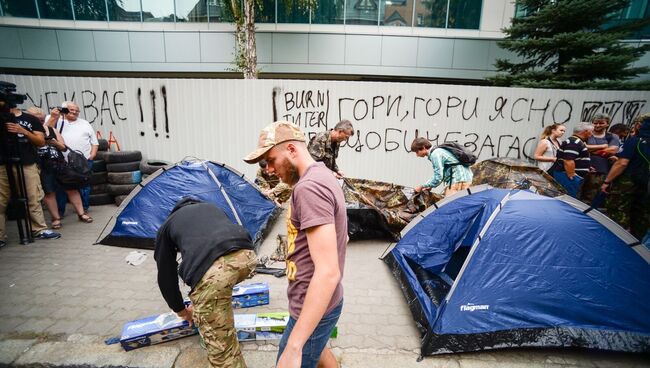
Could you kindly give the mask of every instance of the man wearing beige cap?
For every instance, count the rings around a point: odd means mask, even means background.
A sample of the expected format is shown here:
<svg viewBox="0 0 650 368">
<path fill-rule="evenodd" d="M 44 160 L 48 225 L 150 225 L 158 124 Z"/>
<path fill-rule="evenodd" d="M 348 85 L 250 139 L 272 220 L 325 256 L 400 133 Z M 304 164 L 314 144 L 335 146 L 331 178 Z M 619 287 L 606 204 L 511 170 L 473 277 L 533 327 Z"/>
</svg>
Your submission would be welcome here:
<svg viewBox="0 0 650 368">
<path fill-rule="evenodd" d="M 304 134 L 291 122 L 275 122 L 262 129 L 257 149 L 243 159 L 250 164 L 263 159 L 267 160 L 267 170 L 278 175 L 283 182 L 294 187 L 287 216 L 287 266 L 289 311 L 291 316 L 279 346 L 277 367 L 338 367 L 338 362 L 326 345 L 340 315 L 343 302 L 342 278 L 347 240 L 347 219 L 343 192 L 329 169 L 321 162 L 316 162 L 308 152 Z"/>
</svg>

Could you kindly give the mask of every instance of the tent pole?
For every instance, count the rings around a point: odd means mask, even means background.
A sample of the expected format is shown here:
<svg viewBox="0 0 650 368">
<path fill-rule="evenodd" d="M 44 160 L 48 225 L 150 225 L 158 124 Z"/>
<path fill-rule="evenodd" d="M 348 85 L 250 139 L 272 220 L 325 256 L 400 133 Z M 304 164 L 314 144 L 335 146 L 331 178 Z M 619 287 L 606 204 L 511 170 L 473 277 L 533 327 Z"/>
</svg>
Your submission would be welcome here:
<svg viewBox="0 0 650 368">
<path fill-rule="evenodd" d="M 225 199 L 234 215 L 237 222 L 241 227 L 242 223 L 242 222 L 229 197 L 225 191 L 223 187 L 223 186 L 218 179 L 210 169 L 205 162 L 206 161 L 202 161 L 201 163 L 204 168 L 206 169 L 213 180 L 217 184 Z"/>
</svg>

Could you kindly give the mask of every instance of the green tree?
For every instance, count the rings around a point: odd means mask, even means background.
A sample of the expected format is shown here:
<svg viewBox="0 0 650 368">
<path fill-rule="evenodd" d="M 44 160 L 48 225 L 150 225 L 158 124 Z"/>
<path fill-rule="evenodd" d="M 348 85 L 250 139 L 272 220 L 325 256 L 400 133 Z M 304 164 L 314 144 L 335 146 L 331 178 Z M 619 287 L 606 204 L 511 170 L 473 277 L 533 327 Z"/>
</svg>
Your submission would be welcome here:
<svg viewBox="0 0 650 368">
<path fill-rule="evenodd" d="M 263 4 L 262 0 L 222 0 L 225 7 L 226 16 L 230 17 L 234 21 L 235 27 L 235 35 L 236 47 L 234 64 L 235 70 L 242 73 L 245 79 L 257 79 L 258 73 L 257 65 L 256 42 L 255 33 L 256 29 L 255 24 L 255 14 L 256 10 L 262 10 Z M 295 6 L 298 10 L 315 9 L 317 5 L 317 0 L 286 0 L 285 2 L 291 10 Z"/>
<path fill-rule="evenodd" d="M 497 85 L 548 88 L 650 88 L 650 83 L 631 83 L 626 80 L 650 71 L 650 68 L 630 66 L 650 49 L 650 45 L 634 47 L 621 41 L 625 36 L 650 23 L 648 18 L 612 26 L 611 20 L 630 4 L 630 0 L 518 0 L 517 4 L 525 15 L 513 19 L 512 26 L 504 30 L 508 37 L 498 42 L 499 46 L 515 53 L 519 58 L 515 60 L 498 59 L 495 65 L 500 72 L 507 72 L 488 79 Z"/>
</svg>

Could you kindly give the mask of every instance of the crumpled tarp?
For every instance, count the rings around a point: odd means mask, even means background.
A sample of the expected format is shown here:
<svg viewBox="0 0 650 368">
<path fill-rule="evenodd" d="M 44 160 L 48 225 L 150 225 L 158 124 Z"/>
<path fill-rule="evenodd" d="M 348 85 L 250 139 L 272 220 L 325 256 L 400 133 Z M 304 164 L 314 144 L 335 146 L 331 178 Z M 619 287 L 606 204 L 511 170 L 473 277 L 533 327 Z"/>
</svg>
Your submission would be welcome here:
<svg viewBox="0 0 650 368">
<path fill-rule="evenodd" d="M 348 234 L 351 240 L 374 239 L 386 239 L 394 241 L 398 240 L 402 229 L 418 214 L 442 198 L 439 194 L 424 191 L 416 194 L 412 188 L 390 183 L 364 179 L 344 178 L 342 186 L 345 198 L 348 218 Z"/>
<path fill-rule="evenodd" d="M 542 195 L 553 197 L 566 194 L 566 190 L 547 173 L 536 166 L 526 161 L 505 157 L 500 158 L 491 158 L 474 164 L 471 168 L 474 175 L 472 185 L 488 184 L 492 187 L 506 189 L 527 189 Z"/>
</svg>

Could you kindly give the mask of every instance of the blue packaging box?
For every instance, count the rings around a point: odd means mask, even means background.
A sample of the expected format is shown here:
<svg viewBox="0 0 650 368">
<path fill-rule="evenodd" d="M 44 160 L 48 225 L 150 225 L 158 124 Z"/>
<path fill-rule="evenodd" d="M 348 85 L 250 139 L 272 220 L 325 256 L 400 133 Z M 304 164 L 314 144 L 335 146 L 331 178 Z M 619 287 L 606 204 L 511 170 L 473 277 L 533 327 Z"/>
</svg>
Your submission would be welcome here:
<svg viewBox="0 0 650 368">
<path fill-rule="evenodd" d="M 128 351 L 142 347 L 161 343 L 196 334 L 198 333 L 198 329 L 190 326 L 188 322 L 179 317 L 174 312 L 164 313 L 165 314 L 156 315 L 133 321 L 128 322 L 124 325 L 120 341 L 123 348 Z"/>
<path fill-rule="evenodd" d="M 232 304 L 233 308 L 247 308 L 256 306 L 269 304 L 269 287 L 267 282 L 261 282 L 263 283 L 239 284 L 234 286 L 232 297 Z"/>
</svg>

